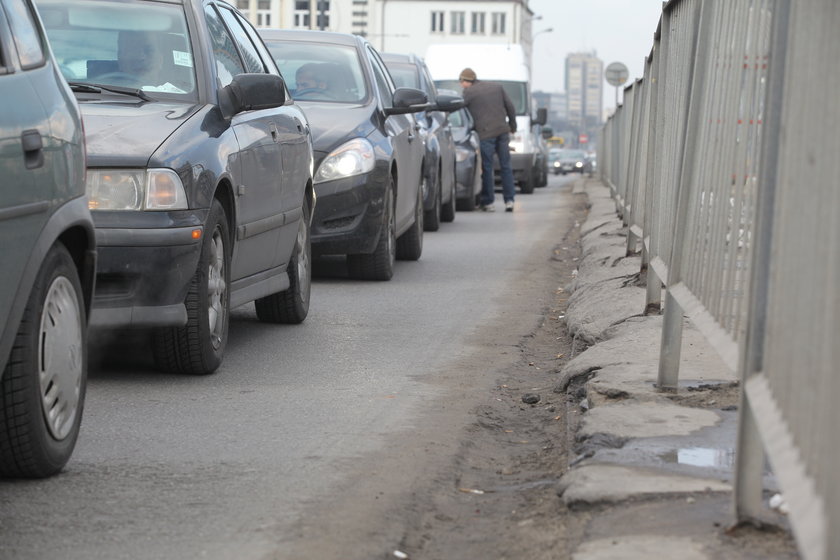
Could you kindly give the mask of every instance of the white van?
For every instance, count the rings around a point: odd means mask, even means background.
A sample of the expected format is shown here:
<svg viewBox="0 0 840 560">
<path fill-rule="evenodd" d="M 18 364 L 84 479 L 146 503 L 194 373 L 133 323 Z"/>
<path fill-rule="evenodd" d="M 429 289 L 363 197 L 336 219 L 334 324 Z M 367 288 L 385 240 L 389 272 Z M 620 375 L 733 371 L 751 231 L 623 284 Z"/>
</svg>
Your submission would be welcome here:
<svg viewBox="0 0 840 560">
<path fill-rule="evenodd" d="M 547 117 L 545 109 L 538 109 L 537 116 L 533 116 L 530 83 L 530 74 L 522 46 L 517 44 L 479 43 L 462 44 L 433 44 L 428 47 L 424 58 L 437 87 L 461 91 L 458 75 L 466 66 L 476 71 L 477 79 L 496 82 L 502 85 L 516 108 L 517 132 L 512 135 L 510 146 L 514 178 L 522 193 L 532 193 L 535 187 L 546 185 L 547 169 L 546 153 L 542 148 L 541 126 L 545 124 Z"/>
</svg>

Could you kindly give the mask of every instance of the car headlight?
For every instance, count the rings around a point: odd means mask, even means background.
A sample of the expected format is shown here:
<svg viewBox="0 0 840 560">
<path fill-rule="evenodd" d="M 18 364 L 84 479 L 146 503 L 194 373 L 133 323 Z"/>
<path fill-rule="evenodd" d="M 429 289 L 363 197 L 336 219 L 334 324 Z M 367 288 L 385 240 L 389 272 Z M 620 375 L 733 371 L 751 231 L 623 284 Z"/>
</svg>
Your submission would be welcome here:
<svg viewBox="0 0 840 560">
<path fill-rule="evenodd" d="M 322 161 L 314 178 L 315 183 L 323 182 L 370 172 L 375 167 L 375 156 L 373 146 L 367 139 L 357 138 L 347 142 L 334 150 Z"/>
<path fill-rule="evenodd" d="M 465 148 L 461 147 L 456 147 L 455 156 L 456 162 L 463 162 L 467 160 L 475 151 Z"/>
<path fill-rule="evenodd" d="M 177 174 L 169 169 L 130 170 L 112 169 L 88 169 L 86 187 L 90 210 L 179 210 L 188 208 L 187 199 L 183 185 Z"/>
</svg>

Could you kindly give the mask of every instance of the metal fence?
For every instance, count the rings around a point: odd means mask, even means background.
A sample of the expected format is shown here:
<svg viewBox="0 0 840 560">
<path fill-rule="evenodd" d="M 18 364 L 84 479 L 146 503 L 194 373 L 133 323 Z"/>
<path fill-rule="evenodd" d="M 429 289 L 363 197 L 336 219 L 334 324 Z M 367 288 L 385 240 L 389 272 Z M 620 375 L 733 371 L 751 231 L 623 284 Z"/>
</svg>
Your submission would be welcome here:
<svg viewBox="0 0 840 560">
<path fill-rule="evenodd" d="M 665 5 L 643 77 L 625 89 L 624 103 L 606 123 L 599 149 L 602 181 L 610 187 L 628 231 L 628 253 L 641 251 L 648 289 L 646 312 L 664 310 L 658 385 L 663 390 L 677 390 L 683 319 L 687 315 L 743 381 L 735 486 L 734 510 L 739 521 L 760 519 L 764 506 L 761 473 L 767 458 L 789 505 L 791 524 L 804 559 L 840 559 L 840 513 L 840 441 L 830 433 L 840 426 L 840 407 L 832 404 L 840 393 L 840 284 L 840 133 L 840 75 L 829 70 L 840 57 L 840 4 L 834 0 L 671 0 Z"/>
</svg>

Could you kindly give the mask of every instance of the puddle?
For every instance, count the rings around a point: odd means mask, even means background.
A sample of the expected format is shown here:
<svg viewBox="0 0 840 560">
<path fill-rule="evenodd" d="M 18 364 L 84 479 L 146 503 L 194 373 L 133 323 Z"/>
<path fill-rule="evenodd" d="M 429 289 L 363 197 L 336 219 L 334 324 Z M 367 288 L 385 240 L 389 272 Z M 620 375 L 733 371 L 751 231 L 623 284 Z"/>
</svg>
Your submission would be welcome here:
<svg viewBox="0 0 840 560">
<path fill-rule="evenodd" d="M 735 453 L 734 449 L 707 448 L 700 447 L 692 447 L 669 451 L 659 456 L 666 462 L 699 467 L 720 468 L 730 469 L 734 467 L 735 457 Z"/>
</svg>

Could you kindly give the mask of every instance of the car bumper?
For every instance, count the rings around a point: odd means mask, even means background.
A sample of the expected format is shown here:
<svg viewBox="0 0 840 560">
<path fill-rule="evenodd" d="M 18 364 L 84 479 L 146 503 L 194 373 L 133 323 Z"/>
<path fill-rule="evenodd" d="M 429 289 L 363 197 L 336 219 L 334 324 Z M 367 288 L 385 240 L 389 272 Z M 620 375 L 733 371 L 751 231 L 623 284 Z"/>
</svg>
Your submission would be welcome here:
<svg viewBox="0 0 840 560">
<path fill-rule="evenodd" d="M 202 234 L 196 237 L 195 232 L 204 233 L 201 225 L 193 225 L 182 227 L 154 228 L 96 228 L 98 251 L 96 289 L 90 327 L 125 327 L 140 328 L 185 325 L 187 318 L 184 301 L 199 260 Z"/>
<path fill-rule="evenodd" d="M 370 173 L 316 184 L 315 189 L 317 200 L 313 220 L 311 241 L 313 254 L 320 255 L 370 253 L 375 249 L 382 227 L 382 207 L 384 196 L 386 171 L 376 169 Z"/>
<path fill-rule="evenodd" d="M 476 174 L 480 174 L 480 169 L 478 169 L 476 158 L 472 158 L 472 160 L 461 163 L 456 163 L 455 169 L 456 181 L 456 198 L 461 199 L 468 199 L 476 194 L 475 190 L 477 182 L 476 179 Z"/>
</svg>

